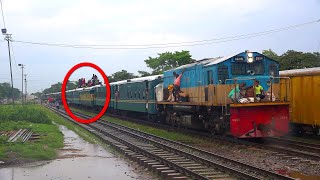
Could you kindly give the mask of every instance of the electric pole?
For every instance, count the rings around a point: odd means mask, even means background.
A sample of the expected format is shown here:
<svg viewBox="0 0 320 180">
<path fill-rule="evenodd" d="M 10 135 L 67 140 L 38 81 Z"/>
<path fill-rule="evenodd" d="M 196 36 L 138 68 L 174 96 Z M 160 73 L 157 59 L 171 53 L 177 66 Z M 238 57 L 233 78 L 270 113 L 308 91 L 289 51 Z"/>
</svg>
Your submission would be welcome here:
<svg viewBox="0 0 320 180">
<path fill-rule="evenodd" d="M 22 83 L 21 94 L 22 92 L 21 97 L 21 102 L 23 105 L 23 98 L 24 100 L 23 91 L 23 78 L 24 74 L 23 73 L 24 65 L 22 64 L 18 64 L 18 66 L 21 66 L 22 72 Z"/>
<path fill-rule="evenodd" d="M 27 79 L 26 78 L 27 74 L 24 74 L 25 78 L 24 81 L 25 79 L 25 103 L 27 103 Z"/>
<path fill-rule="evenodd" d="M 14 101 L 13 86 L 13 81 L 12 72 L 11 57 L 10 47 L 11 35 L 13 34 L 7 34 L 7 29 L 1 29 L 3 35 L 5 35 L 5 40 L 7 41 L 8 47 L 9 60 L 10 66 L 11 83 L 11 92 L 12 102 L 14 105 Z"/>
</svg>

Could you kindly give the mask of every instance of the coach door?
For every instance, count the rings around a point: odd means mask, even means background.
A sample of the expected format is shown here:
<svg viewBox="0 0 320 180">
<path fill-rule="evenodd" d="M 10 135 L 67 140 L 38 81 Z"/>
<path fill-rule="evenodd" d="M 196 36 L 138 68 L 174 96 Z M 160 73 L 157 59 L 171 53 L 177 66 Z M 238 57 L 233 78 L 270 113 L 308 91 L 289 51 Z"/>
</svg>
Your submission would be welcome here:
<svg viewBox="0 0 320 180">
<path fill-rule="evenodd" d="M 113 106 L 116 111 L 118 108 L 118 102 L 120 98 L 120 93 L 118 84 L 117 86 L 116 84 L 114 90 L 115 96 L 114 94 L 115 98 L 114 96 L 114 102 Z"/>
<path fill-rule="evenodd" d="M 149 83 L 146 79 L 145 84 L 145 105 L 146 111 L 148 114 L 149 104 L 148 105 L 149 98 Z"/>
</svg>

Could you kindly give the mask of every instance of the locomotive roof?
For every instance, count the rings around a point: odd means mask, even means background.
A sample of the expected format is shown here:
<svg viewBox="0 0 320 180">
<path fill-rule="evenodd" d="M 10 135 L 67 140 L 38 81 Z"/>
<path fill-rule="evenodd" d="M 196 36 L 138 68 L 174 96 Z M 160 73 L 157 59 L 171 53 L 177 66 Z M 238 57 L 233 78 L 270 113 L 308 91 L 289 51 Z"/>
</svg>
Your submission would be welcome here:
<svg viewBox="0 0 320 180">
<path fill-rule="evenodd" d="M 228 55 L 230 56 L 225 56 L 220 58 L 212 59 L 213 60 L 209 63 L 204 66 L 209 66 L 217 64 L 225 61 L 233 57 L 238 55 L 239 54 L 241 53 L 235 53 L 237 54 Z"/>
<path fill-rule="evenodd" d="M 242 53 L 244 52 L 242 52 L 240 53 L 235 53 L 231 55 L 222 57 L 214 58 L 208 58 L 197 61 L 196 62 L 184 65 L 181 66 L 174 69 L 168 70 L 169 71 L 175 70 L 182 69 L 186 68 L 191 67 L 197 64 L 203 64 L 205 66 L 209 66 L 218 64 L 227 60 Z M 251 52 L 253 53 L 257 53 L 262 55 L 261 53 L 255 52 Z M 273 60 L 273 61 L 275 60 L 271 59 L 269 60 Z"/>
<path fill-rule="evenodd" d="M 291 70 L 280 71 L 280 76 L 305 76 L 316 75 L 320 75 L 320 67 L 316 67 L 314 68 L 295 69 Z"/>
<path fill-rule="evenodd" d="M 209 63 L 219 58 L 207 58 L 205 59 L 204 59 L 188 64 L 183 65 L 173 69 L 168 70 L 165 72 L 175 70 L 182 69 L 186 68 L 191 67 L 197 64 L 204 64 L 204 65 Z"/>
</svg>

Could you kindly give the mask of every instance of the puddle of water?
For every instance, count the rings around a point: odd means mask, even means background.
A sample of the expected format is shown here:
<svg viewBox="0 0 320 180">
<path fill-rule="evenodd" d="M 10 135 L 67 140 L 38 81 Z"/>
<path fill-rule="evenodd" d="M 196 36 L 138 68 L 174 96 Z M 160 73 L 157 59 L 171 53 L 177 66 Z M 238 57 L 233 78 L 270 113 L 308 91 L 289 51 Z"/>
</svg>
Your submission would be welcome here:
<svg viewBox="0 0 320 180">
<path fill-rule="evenodd" d="M 300 172 L 293 171 L 289 173 L 289 176 L 297 179 L 306 180 L 320 180 L 320 176 L 305 175 Z"/>
<path fill-rule="evenodd" d="M 61 150 L 58 158 L 48 163 L 43 163 L 40 165 L 31 164 L 20 167 L 12 167 L 0 169 L 0 180 L 42 180 L 46 179 L 55 180 L 68 180 L 72 179 L 76 180 L 85 179 L 103 180 L 108 179 L 114 179 L 125 180 L 139 177 L 138 175 L 122 161 L 118 159 L 112 154 L 103 149 L 101 146 L 89 143 L 85 141 L 72 131 L 63 126 L 58 126 L 64 135 L 64 141 L 65 147 Z"/>
</svg>

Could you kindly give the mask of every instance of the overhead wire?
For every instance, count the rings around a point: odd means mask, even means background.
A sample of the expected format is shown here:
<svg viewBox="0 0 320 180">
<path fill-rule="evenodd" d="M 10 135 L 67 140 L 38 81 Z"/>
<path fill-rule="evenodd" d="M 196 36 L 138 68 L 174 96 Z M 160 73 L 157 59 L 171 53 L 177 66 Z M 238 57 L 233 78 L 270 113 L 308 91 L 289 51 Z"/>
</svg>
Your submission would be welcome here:
<svg viewBox="0 0 320 180">
<path fill-rule="evenodd" d="M 21 73 L 19 72 L 17 63 L 15 58 L 15 54 L 13 46 L 13 43 L 11 43 L 10 46 L 11 50 L 14 63 L 14 65 L 15 69 L 14 67 L 16 74 L 19 74 L 19 76 L 22 72 Z"/>
<path fill-rule="evenodd" d="M 5 29 L 6 27 L 5 21 L 3 8 L 2 4 L 2 0 L 0 0 L 1 10 L 2 18 L 4 26 Z"/>
<path fill-rule="evenodd" d="M 289 30 L 308 25 L 320 22 L 320 19 L 312 21 L 311 21 L 299 24 L 289 26 L 275 29 L 253 33 L 233 36 L 219 38 L 215 38 L 195 41 L 177 42 L 164 43 L 152 44 L 119 44 L 99 45 L 95 44 L 87 45 L 79 44 L 81 45 L 74 44 L 58 43 L 38 42 L 28 41 L 14 40 L 14 42 L 22 43 L 26 44 L 39 45 L 49 46 L 62 47 L 74 48 L 87 49 L 141 49 L 164 48 L 173 47 L 194 46 L 219 43 L 220 43 L 239 40 L 244 39 L 252 38 L 253 37 L 262 36 L 270 34 Z"/>
</svg>

